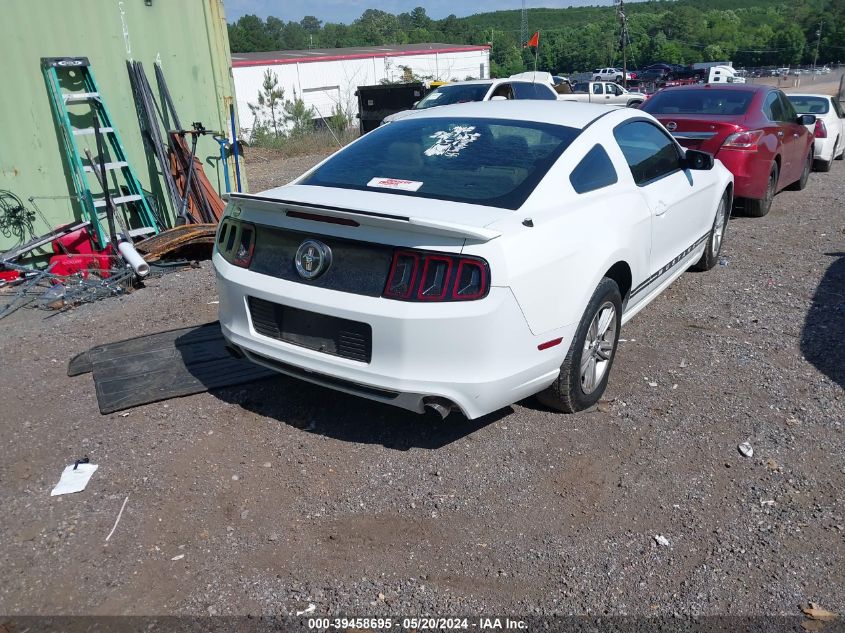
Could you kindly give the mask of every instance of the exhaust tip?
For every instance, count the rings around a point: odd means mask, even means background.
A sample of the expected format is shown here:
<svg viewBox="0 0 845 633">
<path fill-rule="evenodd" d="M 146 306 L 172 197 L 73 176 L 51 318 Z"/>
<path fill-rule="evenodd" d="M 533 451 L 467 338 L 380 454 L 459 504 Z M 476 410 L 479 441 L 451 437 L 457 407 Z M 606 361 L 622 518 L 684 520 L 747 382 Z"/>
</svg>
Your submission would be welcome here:
<svg viewBox="0 0 845 633">
<path fill-rule="evenodd" d="M 423 404 L 426 408 L 434 411 L 440 415 L 441 419 L 445 419 L 456 407 L 452 402 L 444 398 L 432 396 L 428 396 L 423 399 Z"/>
</svg>

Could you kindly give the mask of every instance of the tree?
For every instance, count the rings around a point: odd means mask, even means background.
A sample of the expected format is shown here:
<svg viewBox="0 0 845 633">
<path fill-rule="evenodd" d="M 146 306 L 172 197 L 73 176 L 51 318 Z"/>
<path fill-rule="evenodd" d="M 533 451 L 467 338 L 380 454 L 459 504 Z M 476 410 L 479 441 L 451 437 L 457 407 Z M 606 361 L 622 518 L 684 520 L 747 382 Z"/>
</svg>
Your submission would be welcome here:
<svg viewBox="0 0 845 633">
<path fill-rule="evenodd" d="M 332 114 L 325 121 L 326 125 L 336 134 L 339 135 L 347 130 L 351 125 L 353 118 L 352 114 L 345 111 L 339 102 L 333 106 Z"/>
<path fill-rule="evenodd" d="M 264 22 L 260 17 L 250 14 L 240 18 L 234 25 L 237 32 L 236 39 L 239 51 L 263 51 L 272 50 L 274 47 L 272 38 L 267 35 Z"/>
<path fill-rule="evenodd" d="M 283 109 L 284 111 L 284 120 L 289 130 L 288 135 L 295 137 L 300 137 L 308 133 L 313 132 L 315 128 L 314 119 L 316 115 L 313 107 L 307 107 L 302 99 L 294 93 L 294 99 L 285 101 Z"/>
<path fill-rule="evenodd" d="M 303 49 L 309 47 L 312 35 L 305 31 L 298 22 L 291 21 L 285 24 L 283 32 L 285 49 Z"/>
<path fill-rule="evenodd" d="M 277 139 L 283 135 L 285 129 L 281 125 L 286 119 L 283 115 L 284 106 L 283 102 L 284 90 L 278 86 L 278 76 L 269 68 L 265 71 L 261 90 L 258 95 L 256 104 L 248 103 L 249 108 L 254 117 L 253 129 L 251 135 L 253 139 L 272 133 Z"/>
<path fill-rule="evenodd" d="M 410 14 L 410 20 L 412 28 L 421 29 L 428 29 L 433 21 L 428 16 L 424 7 L 415 7 Z"/>
<path fill-rule="evenodd" d="M 306 31 L 310 33 L 315 34 L 321 30 L 322 21 L 313 16 L 308 15 L 303 18 L 299 23 L 302 28 Z"/>
<path fill-rule="evenodd" d="M 780 59 L 789 64 L 800 64 L 806 44 L 805 36 L 800 27 L 796 24 L 789 24 L 778 30 L 772 42 L 773 47 L 780 50 Z"/>
</svg>

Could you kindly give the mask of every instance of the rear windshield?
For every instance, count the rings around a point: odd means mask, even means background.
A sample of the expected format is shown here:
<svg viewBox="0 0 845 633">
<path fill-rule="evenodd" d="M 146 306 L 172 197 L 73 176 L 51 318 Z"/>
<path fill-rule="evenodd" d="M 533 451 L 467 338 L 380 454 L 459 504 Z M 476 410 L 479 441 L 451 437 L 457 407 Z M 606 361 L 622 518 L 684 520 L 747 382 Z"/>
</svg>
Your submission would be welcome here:
<svg viewBox="0 0 845 633">
<path fill-rule="evenodd" d="M 748 91 L 702 88 L 693 90 L 666 90 L 657 93 L 649 99 L 641 109 L 652 114 L 686 114 L 719 115 L 733 116 L 745 114 L 754 96 L 754 92 Z"/>
<path fill-rule="evenodd" d="M 469 118 L 427 118 L 397 121 L 373 131 L 337 154 L 309 175 L 301 184 L 371 191 L 484 205 L 515 210 L 523 204 L 552 165 L 579 133 L 578 129 L 535 122 Z"/>
<path fill-rule="evenodd" d="M 460 103 L 482 101 L 488 90 L 491 84 L 470 84 L 466 85 L 458 84 L 451 84 L 438 87 L 417 103 L 414 109 L 423 109 L 436 106 L 455 104 Z"/>
<path fill-rule="evenodd" d="M 828 98 L 812 96 L 786 95 L 799 114 L 825 114 L 829 112 L 830 106 L 830 101 Z"/>
</svg>

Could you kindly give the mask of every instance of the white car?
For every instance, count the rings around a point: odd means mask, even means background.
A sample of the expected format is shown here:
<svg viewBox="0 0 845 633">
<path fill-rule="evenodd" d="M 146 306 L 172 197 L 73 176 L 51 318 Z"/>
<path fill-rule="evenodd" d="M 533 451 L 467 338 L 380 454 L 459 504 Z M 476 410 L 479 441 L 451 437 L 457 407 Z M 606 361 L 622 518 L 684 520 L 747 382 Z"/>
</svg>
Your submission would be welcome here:
<svg viewBox="0 0 845 633">
<path fill-rule="evenodd" d="M 815 166 L 818 171 L 829 171 L 834 159 L 841 160 L 845 151 L 845 112 L 837 98 L 829 95 L 815 94 L 796 94 L 786 95 L 798 113 L 802 115 L 809 114 L 817 116 L 815 124 L 806 126 L 814 135 L 814 152 Z"/>
<path fill-rule="evenodd" d="M 732 201 L 732 175 L 708 154 L 682 148 L 654 118 L 640 111 L 587 104 L 531 101 L 461 104 L 420 112 L 361 137 L 290 184 L 255 195 L 232 194 L 218 232 L 213 258 L 218 280 L 220 324 L 232 351 L 266 367 L 310 382 L 418 412 L 428 407 L 445 416 L 454 409 L 474 419 L 539 392 L 543 403 L 569 413 L 595 405 L 606 387 L 621 327 L 690 267 L 709 270 L 718 259 Z"/>
<path fill-rule="evenodd" d="M 402 119 L 420 110 L 426 110 L 430 108 L 461 103 L 497 100 L 556 100 L 558 95 L 548 81 L 531 81 L 513 77 L 504 79 L 475 80 L 451 83 L 440 86 L 430 92 L 410 109 L 402 111 L 386 116 L 383 120 L 382 125 Z"/>
<path fill-rule="evenodd" d="M 592 75 L 593 81 L 599 81 L 622 82 L 624 78 L 630 81 L 634 79 L 634 76 L 629 72 L 623 73 L 623 69 L 612 67 L 597 69 L 593 70 Z"/>
</svg>

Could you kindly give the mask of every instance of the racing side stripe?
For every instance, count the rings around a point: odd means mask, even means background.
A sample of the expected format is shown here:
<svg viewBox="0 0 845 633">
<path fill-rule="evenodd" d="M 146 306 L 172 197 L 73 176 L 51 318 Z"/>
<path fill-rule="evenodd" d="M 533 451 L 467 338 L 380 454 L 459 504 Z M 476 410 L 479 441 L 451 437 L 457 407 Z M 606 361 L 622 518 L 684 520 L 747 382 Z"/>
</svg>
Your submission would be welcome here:
<svg viewBox="0 0 845 633">
<path fill-rule="evenodd" d="M 657 281 L 664 275 L 670 271 L 693 251 L 703 242 L 709 238 L 710 231 L 697 240 L 691 245 L 652 275 L 646 280 L 630 292 L 630 298 L 638 294 Z"/>
</svg>

